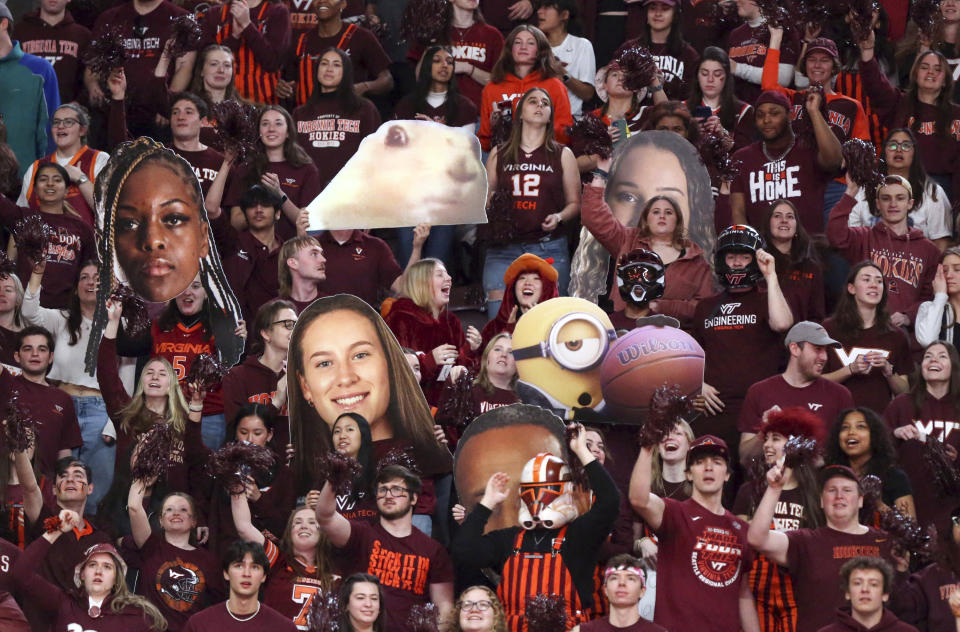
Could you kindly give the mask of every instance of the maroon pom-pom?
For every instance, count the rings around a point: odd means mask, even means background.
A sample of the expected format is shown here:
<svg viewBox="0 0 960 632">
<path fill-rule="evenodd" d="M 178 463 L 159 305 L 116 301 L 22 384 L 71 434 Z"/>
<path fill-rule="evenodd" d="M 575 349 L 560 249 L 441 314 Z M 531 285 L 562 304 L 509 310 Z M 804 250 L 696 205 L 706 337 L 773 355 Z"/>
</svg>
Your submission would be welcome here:
<svg viewBox="0 0 960 632">
<path fill-rule="evenodd" d="M 943 17 L 940 8 L 941 0 L 912 0 L 910 7 L 910 18 L 917 26 L 921 38 L 932 44 L 936 42 L 938 34 L 943 22 Z"/>
<path fill-rule="evenodd" d="M 256 144 L 259 134 L 257 113 L 254 107 L 232 99 L 227 99 L 213 106 L 213 114 L 216 121 L 216 133 L 226 153 L 232 154 L 238 164 L 253 156 L 257 150 Z"/>
<path fill-rule="evenodd" d="M 882 481 L 878 476 L 871 474 L 860 478 L 859 485 L 864 498 L 863 511 L 862 515 L 873 516 L 882 503 Z"/>
<path fill-rule="evenodd" d="M 510 241 L 514 236 L 516 227 L 513 216 L 513 197 L 508 189 L 498 186 L 491 196 L 487 208 L 488 223 L 485 229 L 488 239 L 494 242 L 503 242 Z"/>
<path fill-rule="evenodd" d="M 119 283 L 110 296 L 110 300 L 121 303 L 122 315 L 126 320 L 126 332 L 135 338 L 148 330 L 150 326 L 146 303 L 129 286 Z"/>
<path fill-rule="evenodd" d="M 15 261 L 9 258 L 4 250 L 0 250 L 0 279 L 5 279 L 14 274 L 16 274 L 17 267 Z"/>
<path fill-rule="evenodd" d="M 101 87 L 105 86 L 108 78 L 113 71 L 124 66 L 127 56 L 124 44 L 125 36 L 122 27 L 117 25 L 109 28 L 99 37 L 91 40 L 85 59 L 86 67 L 98 77 Z"/>
<path fill-rule="evenodd" d="M 691 411 L 691 402 L 682 392 L 679 386 L 663 384 L 655 390 L 651 398 L 648 417 L 638 433 L 638 441 L 641 447 L 652 447 L 658 445 L 673 429 L 680 420 Z"/>
<path fill-rule="evenodd" d="M 331 591 L 324 593 L 318 592 L 313 596 L 308 613 L 308 632 L 339 632 L 339 621 L 341 613 L 341 606 L 337 592 Z"/>
<path fill-rule="evenodd" d="M 821 30 L 831 16 L 831 8 L 827 1 L 821 0 L 803 0 L 795 3 L 794 7 L 796 12 L 799 17 L 799 23 L 803 26 Z"/>
<path fill-rule="evenodd" d="M 792 2 L 789 0 L 755 0 L 760 13 L 766 21 L 767 26 L 775 28 L 781 28 L 785 29 L 790 28 L 796 25 L 796 16 L 793 12 Z"/>
<path fill-rule="evenodd" d="M 348 494 L 353 489 L 355 481 L 361 477 L 363 473 L 362 465 L 357 460 L 333 450 L 317 457 L 317 472 L 323 479 L 327 481 L 338 495 Z"/>
<path fill-rule="evenodd" d="M 458 428 L 464 428 L 480 413 L 475 408 L 472 392 L 474 376 L 468 371 L 464 371 L 454 383 L 445 382 L 440 398 L 440 403 L 435 418 L 437 424 L 444 426 L 452 426 Z"/>
<path fill-rule="evenodd" d="M 274 453 L 269 448 L 246 442 L 236 442 L 225 445 L 213 454 L 209 463 L 209 467 L 211 472 L 227 490 L 233 490 L 241 488 L 246 484 L 248 477 L 268 472 L 276 460 Z"/>
<path fill-rule="evenodd" d="M 25 408 L 20 399 L 20 394 L 18 390 L 14 389 L 7 394 L 7 400 L 2 410 L 2 418 L 5 423 L 5 435 L 10 451 L 15 452 L 24 452 L 34 445 L 37 431 L 37 423 Z"/>
<path fill-rule="evenodd" d="M 738 176 L 742 164 L 740 160 L 732 160 L 732 145 L 727 136 L 715 131 L 711 131 L 702 134 L 698 144 L 699 153 L 703 162 L 706 167 L 715 169 L 723 181 L 731 182 Z"/>
<path fill-rule="evenodd" d="M 504 144 L 509 140 L 511 134 L 513 122 L 513 106 L 508 102 L 496 104 L 496 111 L 497 115 L 493 121 L 491 131 L 491 146 L 495 147 L 499 147 Z"/>
<path fill-rule="evenodd" d="M 18 255 L 23 257 L 33 264 L 45 260 L 51 239 L 54 233 L 53 229 L 44 221 L 39 214 L 32 214 L 19 219 L 13 229 L 13 235 L 18 251 Z"/>
<path fill-rule="evenodd" d="M 431 603 L 414 605 L 410 610 L 407 621 L 407 629 L 411 632 L 439 632 L 439 611 L 435 604 Z"/>
<path fill-rule="evenodd" d="M 131 468 L 131 477 L 135 480 L 147 480 L 155 477 L 160 478 L 165 475 L 171 462 L 175 448 L 177 436 L 172 426 L 164 422 L 154 424 L 140 439 L 137 445 L 135 461 Z"/>
<path fill-rule="evenodd" d="M 912 553 L 928 559 L 933 554 L 933 542 L 927 531 L 919 525 L 915 519 L 901 512 L 895 508 L 888 508 L 880 513 L 879 520 L 879 528 L 891 535 L 893 549 L 899 554 Z"/>
<path fill-rule="evenodd" d="M 197 50 L 201 43 L 203 35 L 202 29 L 197 19 L 191 12 L 180 16 L 172 20 L 172 27 L 171 40 L 169 51 L 171 58 L 175 59 L 185 53 Z"/>
<path fill-rule="evenodd" d="M 419 475 L 421 471 L 415 460 L 412 448 L 409 447 L 405 448 L 391 448 L 384 456 L 380 458 L 377 464 L 377 473 L 385 467 L 391 465 L 398 465 L 403 467 L 415 474 Z"/>
<path fill-rule="evenodd" d="M 843 144 L 842 153 L 846 166 L 847 172 L 853 181 L 868 191 L 868 198 L 884 180 L 880 170 L 880 165 L 873 143 L 859 139 L 850 139 Z"/>
<path fill-rule="evenodd" d="M 608 158 L 612 155 L 613 147 L 613 142 L 606 124 L 599 118 L 590 113 L 575 121 L 574 125 L 565 127 L 569 138 L 569 145 L 575 156 L 588 155 L 599 155 L 602 160 Z"/>
<path fill-rule="evenodd" d="M 623 75 L 622 83 L 625 88 L 633 92 L 637 92 L 651 85 L 658 71 L 656 60 L 647 48 L 642 46 L 634 46 L 623 51 L 616 61 Z"/>
<path fill-rule="evenodd" d="M 945 498 L 955 498 L 960 497 L 960 473 L 951 455 L 947 452 L 946 445 L 931 434 L 926 440 L 924 448 L 924 457 L 933 475 L 933 482 L 938 496 Z"/>
<path fill-rule="evenodd" d="M 527 624 L 527 632 L 555 632 L 569 629 L 566 607 L 566 601 L 563 597 L 556 595 L 539 594 L 526 601 L 525 616 Z"/>
<path fill-rule="evenodd" d="M 795 470 L 804 467 L 813 468 L 819 456 L 819 445 L 815 438 L 803 436 L 794 436 L 789 438 L 784 447 L 784 466 Z"/>
<path fill-rule="evenodd" d="M 766 475 L 769 468 L 763 456 L 764 455 L 756 455 L 752 457 L 747 465 L 746 478 L 750 486 L 751 498 L 754 506 L 759 503 L 766 489 L 767 485 Z"/>
<path fill-rule="evenodd" d="M 727 32 L 732 30 L 741 24 L 742 20 L 738 16 L 735 3 L 729 2 L 712 2 L 708 7 L 704 14 L 696 19 L 697 26 L 707 28 L 714 28 L 721 32 Z"/>
<path fill-rule="evenodd" d="M 218 384 L 222 381 L 228 370 L 228 368 L 212 355 L 204 353 L 195 357 L 186 376 L 183 380 L 189 390 L 196 389 L 203 392 L 207 392 L 212 387 Z"/>
<path fill-rule="evenodd" d="M 866 40 L 872 28 L 873 16 L 873 12 L 880 12 L 880 3 L 876 0 L 848 0 L 837 7 L 839 8 L 846 8 L 846 13 L 850 14 L 849 27 L 855 43 Z"/>
<path fill-rule="evenodd" d="M 422 45 L 428 45 L 434 43 L 443 35 L 448 23 L 453 6 L 445 0 L 411 0 L 407 5 L 403 13 L 401 21 L 401 32 L 404 38 L 414 41 Z"/>
</svg>

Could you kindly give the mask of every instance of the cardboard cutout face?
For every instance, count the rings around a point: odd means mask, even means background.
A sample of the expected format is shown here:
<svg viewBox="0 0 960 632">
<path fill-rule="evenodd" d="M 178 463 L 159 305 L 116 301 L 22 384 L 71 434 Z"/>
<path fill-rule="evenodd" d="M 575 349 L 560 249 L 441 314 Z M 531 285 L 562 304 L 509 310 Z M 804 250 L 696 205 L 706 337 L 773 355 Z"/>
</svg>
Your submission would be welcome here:
<svg viewBox="0 0 960 632">
<path fill-rule="evenodd" d="M 716 239 L 713 226 L 714 206 L 708 173 L 693 145 L 674 132 L 664 131 L 647 131 L 632 136 L 615 150 L 604 197 L 614 216 L 620 223 L 629 228 L 638 226 L 642 209 L 649 199 L 658 195 L 664 195 L 675 201 L 682 214 L 687 237 L 701 247 L 707 256 L 712 252 Z M 570 295 L 594 301 L 607 290 L 607 273 L 610 255 L 585 228 L 571 264 Z"/>
<path fill-rule="evenodd" d="M 309 204 L 309 230 L 363 229 L 414 226 L 424 222 L 434 225 L 445 225 L 486 223 L 485 205 L 487 190 L 486 170 L 480 159 L 480 146 L 476 137 L 459 129 L 427 121 L 403 120 L 384 123 L 376 132 L 363 139 L 357 151 L 317 198 Z"/>
</svg>

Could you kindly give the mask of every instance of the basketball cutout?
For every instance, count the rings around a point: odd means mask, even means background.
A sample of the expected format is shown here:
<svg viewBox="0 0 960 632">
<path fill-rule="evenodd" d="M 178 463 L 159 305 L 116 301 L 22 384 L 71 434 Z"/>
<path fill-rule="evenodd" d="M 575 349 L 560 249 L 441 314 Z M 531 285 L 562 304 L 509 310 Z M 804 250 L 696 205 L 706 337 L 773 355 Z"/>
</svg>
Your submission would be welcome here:
<svg viewBox="0 0 960 632">
<path fill-rule="evenodd" d="M 613 343 L 601 366 L 601 386 L 605 404 L 622 417 L 621 422 L 637 424 L 642 423 L 646 416 L 652 395 L 657 388 L 663 385 L 678 385 L 682 393 L 690 397 L 699 393 L 703 382 L 704 366 L 704 350 L 694 338 L 682 330 L 674 327 L 647 325 L 633 330 Z"/>
</svg>

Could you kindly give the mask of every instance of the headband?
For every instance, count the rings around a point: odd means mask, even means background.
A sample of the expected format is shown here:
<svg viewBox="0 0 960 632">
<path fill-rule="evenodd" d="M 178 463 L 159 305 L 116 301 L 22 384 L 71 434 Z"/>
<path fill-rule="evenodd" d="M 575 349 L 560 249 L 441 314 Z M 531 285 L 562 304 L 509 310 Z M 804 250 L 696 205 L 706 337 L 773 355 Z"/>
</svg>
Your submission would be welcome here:
<svg viewBox="0 0 960 632">
<path fill-rule="evenodd" d="M 621 564 L 615 567 L 607 567 L 604 572 L 604 581 L 605 583 L 609 576 L 616 572 L 628 572 L 636 575 L 640 578 L 641 583 L 645 585 L 645 574 L 642 568 L 625 564 Z"/>
</svg>

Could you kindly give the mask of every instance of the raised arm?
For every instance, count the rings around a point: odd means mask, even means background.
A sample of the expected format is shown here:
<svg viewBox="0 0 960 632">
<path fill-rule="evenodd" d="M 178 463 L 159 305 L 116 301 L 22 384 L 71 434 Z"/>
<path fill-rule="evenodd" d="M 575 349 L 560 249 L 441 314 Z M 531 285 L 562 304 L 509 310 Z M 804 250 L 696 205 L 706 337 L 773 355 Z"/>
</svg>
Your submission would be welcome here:
<svg viewBox="0 0 960 632">
<path fill-rule="evenodd" d="M 246 490 L 237 490 L 239 493 L 232 493 L 236 490 L 231 490 L 230 496 L 231 502 L 231 509 L 235 527 L 239 537 L 245 541 L 254 542 L 262 545 L 265 541 L 263 534 L 253 525 L 251 513 L 246 493 Z"/>
<path fill-rule="evenodd" d="M 142 548 L 151 535 L 152 530 L 149 522 L 149 518 L 143 506 L 143 502 L 146 495 L 146 490 L 150 483 L 146 481 L 138 479 L 132 482 L 128 494 L 127 510 L 130 521 L 132 537 L 137 548 Z"/>
<path fill-rule="evenodd" d="M 786 566 L 789 540 L 786 534 L 772 529 L 773 516 L 784 484 L 788 477 L 792 477 L 792 471 L 788 468 L 784 469 L 782 465 L 774 465 L 767 473 L 767 487 L 750 523 L 747 536 L 750 545 L 776 563 L 782 566 Z"/>
<path fill-rule="evenodd" d="M 775 259 L 763 249 L 758 249 L 756 256 L 758 265 L 763 275 L 767 285 L 768 322 L 771 329 L 776 332 L 786 332 L 793 324 L 794 317 L 791 309 L 784 296 L 780 287 L 775 267 Z"/>
<path fill-rule="evenodd" d="M 651 492 L 653 452 L 658 446 L 643 446 L 640 451 L 631 475 L 629 487 L 629 498 L 631 506 L 644 520 L 649 527 L 655 531 L 659 528 L 662 523 L 665 507 L 663 499 Z"/>
<path fill-rule="evenodd" d="M 29 524 L 34 524 L 37 520 L 43 505 L 42 491 L 38 484 L 28 452 L 16 452 L 14 459 L 14 465 L 18 478 L 23 500 L 23 506 L 26 519 Z"/>
<path fill-rule="evenodd" d="M 805 101 L 805 109 L 813 128 L 817 147 L 817 154 L 816 161 L 821 170 L 828 173 L 834 173 L 840 169 L 842 162 L 842 147 L 839 140 L 833 132 L 820 110 L 820 106 L 823 96 L 815 91 L 807 91 Z"/>
<path fill-rule="evenodd" d="M 336 511 L 336 500 L 334 492 L 329 483 L 325 482 L 321 489 L 317 506 L 315 511 L 320 529 L 325 533 L 332 544 L 336 547 L 342 547 L 346 545 L 351 535 L 351 526 L 349 521 Z"/>
</svg>

